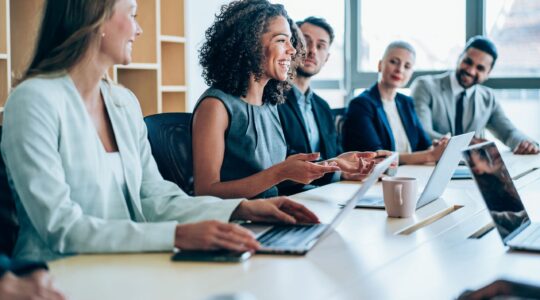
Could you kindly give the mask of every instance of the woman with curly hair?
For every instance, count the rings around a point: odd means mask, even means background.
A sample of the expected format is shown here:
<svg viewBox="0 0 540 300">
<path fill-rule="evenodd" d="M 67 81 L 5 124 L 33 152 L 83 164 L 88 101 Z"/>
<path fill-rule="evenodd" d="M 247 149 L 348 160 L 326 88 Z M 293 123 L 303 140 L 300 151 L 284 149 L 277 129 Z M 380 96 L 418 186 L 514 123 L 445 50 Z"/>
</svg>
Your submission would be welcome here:
<svg viewBox="0 0 540 300">
<path fill-rule="evenodd" d="M 203 93 L 195 109 L 192 122 L 195 194 L 225 197 L 244 197 L 248 198 L 277 196 L 277 183 L 287 180 L 306 184 L 328 173 L 340 170 L 334 163 L 312 163 L 320 157 L 318 153 L 292 155 L 285 159 L 287 149 L 276 106 L 284 101 L 283 92 L 289 88 L 287 80 L 292 78 L 291 64 L 297 64 L 304 53 L 301 41 L 292 21 L 282 5 L 272 4 L 265 0 L 239 0 L 223 6 L 213 25 L 206 32 L 206 41 L 200 50 L 200 62 L 204 70 L 203 77 L 210 88 Z"/>
</svg>

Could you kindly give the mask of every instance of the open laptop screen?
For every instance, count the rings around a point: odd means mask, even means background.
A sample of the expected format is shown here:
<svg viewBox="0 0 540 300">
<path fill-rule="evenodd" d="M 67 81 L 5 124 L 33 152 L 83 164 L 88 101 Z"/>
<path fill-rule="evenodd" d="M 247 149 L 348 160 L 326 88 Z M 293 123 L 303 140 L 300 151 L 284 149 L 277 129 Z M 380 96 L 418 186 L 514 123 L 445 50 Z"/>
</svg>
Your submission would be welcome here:
<svg viewBox="0 0 540 300">
<path fill-rule="evenodd" d="M 493 142 L 489 142 L 471 147 L 463 152 L 466 161 L 470 169 L 499 233 L 504 240 L 515 231 L 523 224 L 530 221 L 519 195 L 514 185 L 511 177 L 497 148 Z"/>
</svg>

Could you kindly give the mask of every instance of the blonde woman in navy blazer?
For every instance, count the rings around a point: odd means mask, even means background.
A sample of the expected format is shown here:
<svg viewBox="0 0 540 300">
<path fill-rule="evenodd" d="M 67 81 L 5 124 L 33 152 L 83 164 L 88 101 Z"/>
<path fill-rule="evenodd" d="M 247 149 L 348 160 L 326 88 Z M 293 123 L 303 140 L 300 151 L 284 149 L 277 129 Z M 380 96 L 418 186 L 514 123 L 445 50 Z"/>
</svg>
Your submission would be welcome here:
<svg viewBox="0 0 540 300">
<path fill-rule="evenodd" d="M 143 32 L 135 19 L 137 6 L 136 0 L 67 0 L 46 2 L 45 12 L 35 55 L 23 81 L 10 96 L 5 109 L 3 134 L 1 147 L 20 222 L 20 230 L 14 254 L 17 258 L 50 260 L 77 253 L 172 251 L 174 247 L 182 249 L 208 249 L 257 250 L 258 244 L 251 233 L 237 225 L 224 223 L 231 220 L 242 219 L 291 222 L 317 222 L 317 218 L 304 207 L 283 197 L 257 201 L 244 201 L 240 199 L 226 201 L 213 197 L 190 197 L 174 184 L 163 179 L 151 154 L 146 129 L 138 101 L 130 91 L 103 79 L 112 65 L 130 63 L 132 42 Z"/>
<path fill-rule="evenodd" d="M 380 75 L 380 79 L 377 83 L 350 102 L 343 130 L 343 144 L 345 151 L 365 151 L 388 150 L 400 152 L 400 164 L 420 164 L 434 162 L 440 158 L 447 142 L 446 138 L 436 142 L 434 146 L 422 126 L 414 110 L 414 103 L 412 98 L 397 92 L 398 88 L 405 86 L 411 77 L 415 60 L 415 52 L 411 45 L 405 42 L 399 41 L 390 44 L 386 49 L 383 57 L 379 62 L 378 68 Z"/>
</svg>

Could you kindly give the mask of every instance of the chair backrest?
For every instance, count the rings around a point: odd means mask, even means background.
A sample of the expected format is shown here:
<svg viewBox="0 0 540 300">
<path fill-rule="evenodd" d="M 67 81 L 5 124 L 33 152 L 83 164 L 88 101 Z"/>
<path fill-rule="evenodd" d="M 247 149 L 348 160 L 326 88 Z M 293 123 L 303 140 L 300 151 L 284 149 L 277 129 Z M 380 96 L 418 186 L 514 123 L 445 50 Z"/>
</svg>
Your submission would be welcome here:
<svg viewBox="0 0 540 300">
<path fill-rule="evenodd" d="M 148 131 L 148 137 L 154 158 L 157 164 L 159 170 L 164 179 L 174 182 L 186 193 L 193 195 L 193 175 L 192 146 L 190 126 L 192 113 L 163 113 L 149 116 L 144 118 Z"/>
<path fill-rule="evenodd" d="M 342 145 L 343 130 L 343 126 L 346 118 L 346 108 L 336 108 L 331 110 L 334 118 L 334 122 L 336 129 L 338 137 L 338 145 Z"/>
<path fill-rule="evenodd" d="M 11 256 L 17 238 L 19 227 L 13 196 L 8 183 L 5 165 L 0 152 L 0 252 L 5 254 Z M 0 140 L 1 142 L 2 128 L 0 125 Z"/>
</svg>

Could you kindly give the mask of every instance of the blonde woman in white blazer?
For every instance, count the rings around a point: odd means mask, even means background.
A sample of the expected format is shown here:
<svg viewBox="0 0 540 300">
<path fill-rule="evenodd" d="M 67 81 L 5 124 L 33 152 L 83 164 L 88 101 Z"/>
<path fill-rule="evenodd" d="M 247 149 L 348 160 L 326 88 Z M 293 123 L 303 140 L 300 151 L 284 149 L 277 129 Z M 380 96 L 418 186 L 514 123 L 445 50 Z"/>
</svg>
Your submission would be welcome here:
<svg viewBox="0 0 540 300">
<path fill-rule="evenodd" d="M 127 64 L 131 62 L 131 45 L 142 31 L 135 19 L 137 6 L 135 0 L 68 0 L 70 5 L 56 1 L 46 1 L 45 13 L 34 57 L 22 81 L 9 97 L 5 109 L 1 150 L 6 164 L 8 177 L 16 203 L 21 227 L 14 255 L 18 258 L 50 260 L 77 253 L 170 251 L 175 247 L 183 249 L 211 249 L 256 250 L 259 245 L 249 232 L 237 225 L 224 223 L 231 220 L 240 219 L 293 222 L 318 222 L 317 217 L 304 207 L 284 197 L 247 202 L 242 199 L 226 201 L 213 197 L 190 197 L 172 183 L 163 180 L 158 171 L 147 140 L 147 133 L 137 99 L 129 90 L 102 79 L 113 64 Z"/>
</svg>

